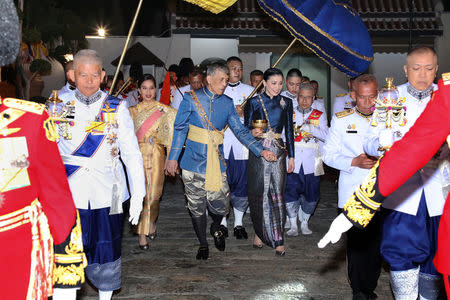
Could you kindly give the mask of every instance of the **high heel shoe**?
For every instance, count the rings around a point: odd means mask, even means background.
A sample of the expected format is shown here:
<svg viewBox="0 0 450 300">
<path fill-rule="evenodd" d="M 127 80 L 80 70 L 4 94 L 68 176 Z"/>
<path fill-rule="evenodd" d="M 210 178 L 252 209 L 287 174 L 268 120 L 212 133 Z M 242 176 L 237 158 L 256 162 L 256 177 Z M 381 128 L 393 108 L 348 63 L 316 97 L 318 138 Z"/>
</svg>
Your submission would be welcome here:
<svg viewBox="0 0 450 300">
<path fill-rule="evenodd" d="M 148 243 L 144 245 L 140 245 L 139 243 L 139 248 L 142 250 L 148 250 L 149 248 L 149 244 Z"/>
<path fill-rule="evenodd" d="M 200 246 L 202 247 L 199 247 L 196 257 L 197 260 L 207 260 L 209 256 L 209 248 L 204 246 Z"/>
<path fill-rule="evenodd" d="M 284 251 L 280 251 L 276 250 L 275 253 L 276 256 L 285 256 L 286 254 L 286 252 Z"/>
<path fill-rule="evenodd" d="M 155 239 L 157 235 L 157 231 L 155 229 L 155 232 L 149 234 L 148 236 L 150 240 L 154 240 Z"/>
<path fill-rule="evenodd" d="M 253 242 L 252 244 L 253 248 L 258 249 L 262 249 L 263 247 L 263 243 L 255 234 L 254 240 L 253 238 Z"/>
<path fill-rule="evenodd" d="M 263 248 L 263 244 L 252 244 L 253 248 L 258 249 L 262 249 Z"/>
</svg>

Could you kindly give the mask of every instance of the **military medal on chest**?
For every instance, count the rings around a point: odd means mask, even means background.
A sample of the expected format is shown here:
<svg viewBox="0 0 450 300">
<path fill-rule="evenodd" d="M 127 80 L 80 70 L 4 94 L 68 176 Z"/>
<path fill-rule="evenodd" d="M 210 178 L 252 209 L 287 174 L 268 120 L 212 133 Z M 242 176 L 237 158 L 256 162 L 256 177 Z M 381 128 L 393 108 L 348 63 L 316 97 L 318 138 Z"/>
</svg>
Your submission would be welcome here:
<svg viewBox="0 0 450 300">
<path fill-rule="evenodd" d="M 101 112 L 101 119 L 105 125 L 104 128 L 104 133 L 106 137 L 108 144 L 111 145 L 111 150 L 110 155 L 114 158 L 118 156 L 119 152 L 117 144 L 117 131 L 118 127 L 117 114 L 116 109 L 110 107 L 106 101 L 104 106 L 102 107 Z"/>
<path fill-rule="evenodd" d="M 72 140 L 71 128 L 75 124 L 73 120 L 74 119 L 75 111 L 74 101 L 69 101 L 65 103 L 60 99 L 58 97 L 58 92 L 55 90 L 53 90 L 52 97 L 48 99 L 46 104 L 47 110 L 52 120 L 53 124 L 56 128 L 57 135 L 57 139 L 62 138 L 68 140 Z"/>
</svg>

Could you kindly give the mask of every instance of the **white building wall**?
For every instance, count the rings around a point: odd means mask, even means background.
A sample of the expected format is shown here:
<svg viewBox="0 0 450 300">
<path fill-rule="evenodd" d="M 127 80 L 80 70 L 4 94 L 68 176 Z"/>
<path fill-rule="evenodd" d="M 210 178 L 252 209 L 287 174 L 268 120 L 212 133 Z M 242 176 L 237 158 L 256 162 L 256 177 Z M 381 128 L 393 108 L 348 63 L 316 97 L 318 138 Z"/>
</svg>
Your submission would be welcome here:
<svg viewBox="0 0 450 300">
<path fill-rule="evenodd" d="M 436 39 L 435 45 L 438 56 L 438 61 L 439 67 L 438 74 L 438 78 L 441 78 L 442 73 L 450 72 L 450 12 L 442 12 L 441 16 L 441 20 L 443 24 L 443 35 Z"/>
<path fill-rule="evenodd" d="M 202 38 L 191 38 L 190 47 L 190 51 L 191 57 L 195 65 L 200 64 L 204 59 L 211 58 L 220 58 L 225 60 L 231 56 L 238 56 L 238 47 L 239 39 L 224 39 Z"/>
</svg>

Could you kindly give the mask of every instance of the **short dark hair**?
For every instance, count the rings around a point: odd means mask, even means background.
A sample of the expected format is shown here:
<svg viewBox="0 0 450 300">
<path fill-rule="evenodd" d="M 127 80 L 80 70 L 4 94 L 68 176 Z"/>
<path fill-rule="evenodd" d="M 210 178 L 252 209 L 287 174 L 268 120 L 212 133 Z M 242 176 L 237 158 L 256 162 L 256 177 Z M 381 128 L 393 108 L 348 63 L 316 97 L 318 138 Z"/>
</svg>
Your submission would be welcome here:
<svg viewBox="0 0 450 300">
<path fill-rule="evenodd" d="M 175 64 L 173 64 L 169 66 L 168 70 L 169 72 L 173 72 L 177 73 L 178 76 L 179 70 L 179 66 Z"/>
<path fill-rule="evenodd" d="M 143 74 L 143 76 L 139 78 L 138 83 L 138 87 L 141 88 L 142 83 L 148 80 L 154 81 L 153 82 L 156 88 L 157 84 L 156 86 L 156 81 L 153 75 L 149 74 Z"/>
<path fill-rule="evenodd" d="M 412 55 L 417 54 L 431 53 L 435 56 L 437 57 L 437 55 L 436 51 L 432 47 L 424 45 L 417 45 L 408 51 L 407 56 L 408 57 Z"/>
<path fill-rule="evenodd" d="M 143 69 L 142 64 L 138 63 L 135 63 L 131 64 L 129 72 L 130 77 L 131 77 L 135 80 L 143 76 Z"/>
<path fill-rule="evenodd" d="M 283 77 L 283 74 L 281 70 L 276 68 L 270 68 L 266 70 L 263 75 L 263 79 L 266 81 L 271 77 L 273 76 L 280 75 Z"/>
<path fill-rule="evenodd" d="M 189 76 L 190 76 L 194 77 L 199 75 L 204 76 L 204 71 L 199 67 L 194 67 L 190 73 L 189 72 Z"/>
<path fill-rule="evenodd" d="M 310 78 L 307 76 L 302 76 L 302 81 L 310 81 Z"/>
<path fill-rule="evenodd" d="M 237 61 L 241 63 L 242 65 L 242 61 L 239 57 L 235 56 L 233 56 L 229 57 L 226 61 L 226 65 L 227 64 L 233 61 Z"/>
<path fill-rule="evenodd" d="M 250 72 L 250 77 L 255 76 L 262 76 L 265 74 L 260 70 L 257 69 Z"/>
<path fill-rule="evenodd" d="M 293 68 L 289 70 L 286 76 L 286 79 L 288 79 L 292 77 L 298 77 L 302 78 L 302 74 L 300 70 L 296 68 Z"/>
<path fill-rule="evenodd" d="M 378 88 L 378 82 L 375 76 L 371 74 L 363 74 L 357 77 L 356 78 L 354 84 L 354 91 L 359 85 L 360 84 L 366 85 L 369 84 L 374 83 L 377 88 Z"/>
</svg>

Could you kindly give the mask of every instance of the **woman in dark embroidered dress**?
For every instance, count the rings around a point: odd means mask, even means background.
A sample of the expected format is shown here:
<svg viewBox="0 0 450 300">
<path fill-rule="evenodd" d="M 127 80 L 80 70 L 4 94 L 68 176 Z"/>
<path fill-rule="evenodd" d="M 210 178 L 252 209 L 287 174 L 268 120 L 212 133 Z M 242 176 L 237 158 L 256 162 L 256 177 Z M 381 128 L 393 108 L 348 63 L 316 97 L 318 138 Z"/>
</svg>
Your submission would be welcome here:
<svg viewBox="0 0 450 300">
<path fill-rule="evenodd" d="M 264 82 L 265 92 L 251 99 L 245 108 L 245 125 L 251 130 L 252 134 L 265 148 L 277 154 L 277 162 L 268 162 L 249 153 L 248 170 L 248 197 L 253 225 L 256 234 L 253 243 L 254 247 L 261 248 L 264 243 L 276 249 L 276 255 L 285 255 L 284 238 L 285 204 L 284 195 L 286 176 L 286 149 L 289 157 L 287 173 L 294 171 L 294 144 L 293 121 L 293 105 L 291 99 L 279 95 L 283 86 L 283 74 L 279 69 L 271 68 L 264 72 Z M 284 128 L 286 143 L 280 138 Z M 258 126 L 257 122 L 266 124 L 265 128 Z"/>
</svg>

